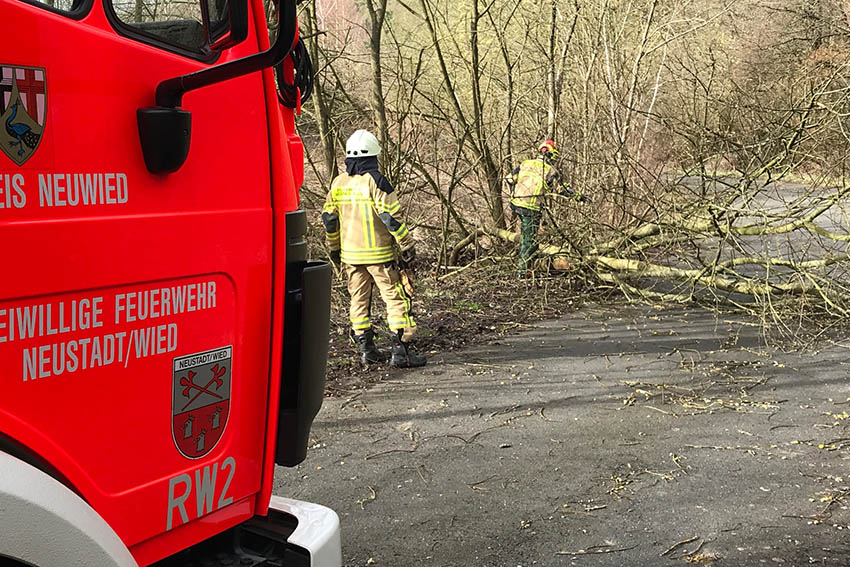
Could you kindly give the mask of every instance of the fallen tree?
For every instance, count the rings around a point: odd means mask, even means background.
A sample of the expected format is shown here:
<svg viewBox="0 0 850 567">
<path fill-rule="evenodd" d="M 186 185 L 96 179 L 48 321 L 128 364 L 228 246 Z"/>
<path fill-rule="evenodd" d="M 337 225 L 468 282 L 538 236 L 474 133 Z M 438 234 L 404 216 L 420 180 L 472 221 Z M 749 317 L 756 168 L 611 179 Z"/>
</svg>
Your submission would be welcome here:
<svg viewBox="0 0 850 567">
<path fill-rule="evenodd" d="M 559 235 L 552 222 L 541 230 L 541 238 L 551 240 L 541 243 L 537 253 L 540 258 L 551 258 L 550 268 L 580 271 L 586 277 L 617 286 L 627 296 L 658 300 L 687 301 L 709 296 L 741 305 L 762 305 L 782 296 L 803 297 L 833 314 L 845 316 L 850 308 L 850 273 L 846 270 L 850 257 L 845 243 L 850 242 L 850 234 L 839 231 L 843 220 L 843 200 L 850 191 L 850 186 L 835 188 L 825 197 L 819 197 L 817 190 L 783 182 L 772 182 L 767 184 L 752 184 L 754 195 L 740 194 L 723 207 L 717 205 L 719 195 L 715 195 L 711 203 L 688 207 L 689 215 L 681 214 L 639 225 L 596 243 L 586 235 L 566 245 L 552 244 Z M 451 252 L 450 262 L 455 265 L 463 251 L 481 237 L 487 236 L 518 244 L 521 238 L 517 232 L 493 227 L 479 227 L 457 243 Z M 582 248 L 574 243 L 582 239 L 588 244 Z M 694 183 L 693 179 L 683 178 L 684 183 Z"/>
</svg>

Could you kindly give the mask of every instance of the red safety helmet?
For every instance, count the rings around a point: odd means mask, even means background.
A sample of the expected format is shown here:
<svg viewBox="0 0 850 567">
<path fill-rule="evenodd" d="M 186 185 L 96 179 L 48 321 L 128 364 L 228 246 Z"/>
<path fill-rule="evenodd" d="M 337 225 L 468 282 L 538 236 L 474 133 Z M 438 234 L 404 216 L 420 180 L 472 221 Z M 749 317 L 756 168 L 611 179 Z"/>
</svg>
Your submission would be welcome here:
<svg viewBox="0 0 850 567">
<path fill-rule="evenodd" d="M 547 155 L 553 159 L 557 157 L 558 151 L 553 140 L 546 140 L 538 147 L 541 154 Z"/>
</svg>

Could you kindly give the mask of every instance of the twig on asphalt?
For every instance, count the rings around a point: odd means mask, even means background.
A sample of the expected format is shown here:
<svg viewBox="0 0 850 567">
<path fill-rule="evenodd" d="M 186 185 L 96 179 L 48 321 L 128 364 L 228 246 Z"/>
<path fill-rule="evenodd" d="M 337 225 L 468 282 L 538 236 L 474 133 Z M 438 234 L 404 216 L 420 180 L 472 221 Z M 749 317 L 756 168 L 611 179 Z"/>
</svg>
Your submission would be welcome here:
<svg viewBox="0 0 850 567">
<path fill-rule="evenodd" d="M 685 551 L 679 558 L 692 563 L 702 563 L 706 560 L 712 561 L 720 557 L 715 554 L 701 554 L 700 552 L 705 545 L 712 540 L 702 540 L 699 544 L 692 552 Z"/>
<path fill-rule="evenodd" d="M 590 513 L 594 511 L 607 508 L 607 505 L 589 505 L 585 507 L 583 511 L 586 513 Z"/>
<path fill-rule="evenodd" d="M 361 396 L 363 392 L 362 391 L 355 394 L 347 399 L 340 405 L 340 409 L 343 409 L 355 401 Z"/>
<path fill-rule="evenodd" d="M 411 469 L 416 471 L 420 477 L 422 481 L 426 484 L 430 482 L 424 477 L 423 470 L 427 472 L 425 466 L 420 464 L 416 466 L 405 465 L 400 468 L 405 469 Z"/>
<path fill-rule="evenodd" d="M 738 446 L 721 446 L 699 445 L 684 445 L 688 448 L 699 449 L 726 450 L 732 450 L 743 451 L 754 455 L 756 451 L 760 450 L 760 448 L 756 446 L 752 447 Z"/>
<path fill-rule="evenodd" d="M 679 547 L 695 541 L 701 537 L 699 536 L 694 536 L 687 539 L 678 542 L 674 544 L 665 551 L 660 554 L 661 558 L 671 553 Z"/>
<path fill-rule="evenodd" d="M 503 424 L 488 427 L 474 434 L 468 439 L 460 435 L 456 434 L 447 434 L 434 436 L 421 439 L 420 442 L 431 440 L 437 438 L 451 438 L 458 439 L 462 441 L 466 444 L 472 443 L 477 437 L 486 432 L 493 430 L 498 429 L 507 425 L 507 423 L 501 423 Z"/>
<path fill-rule="evenodd" d="M 545 407 L 540 407 L 538 413 L 543 420 L 548 421 L 555 421 L 557 420 L 553 420 L 545 415 L 544 413 Z"/>
<path fill-rule="evenodd" d="M 499 365 L 480 363 L 467 362 L 463 362 L 460 364 L 467 366 L 482 367 L 500 369 L 509 369 L 510 366 L 503 365 Z"/>
<path fill-rule="evenodd" d="M 412 449 L 393 449 L 372 454 L 365 456 L 363 460 L 368 460 L 382 456 L 394 453 L 412 453 L 416 451 L 416 447 Z"/>
<path fill-rule="evenodd" d="M 361 508 L 361 509 L 365 510 L 366 503 L 376 500 L 376 492 L 372 486 L 368 486 L 370 492 L 370 496 L 361 500 L 357 501 Z"/>
<path fill-rule="evenodd" d="M 672 461 L 680 468 L 678 469 L 682 470 L 685 474 L 688 474 L 686 469 L 681 465 L 679 461 L 681 457 L 677 455 L 673 454 L 671 456 Z"/>
<path fill-rule="evenodd" d="M 818 516 L 814 515 L 809 516 L 799 515 L 784 514 L 780 516 L 783 518 L 797 519 L 801 519 L 808 520 L 816 522 L 820 522 L 822 520 Z"/>
<path fill-rule="evenodd" d="M 478 486 L 495 479 L 498 477 L 494 474 L 482 480 L 472 483 L 467 484 L 471 489 L 476 490 L 483 491 L 487 491 L 488 489 Z"/>
<path fill-rule="evenodd" d="M 554 510 L 553 513 L 570 514 L 575 514 L 584 513 L 589 514 L 595 511 L 607 508 L 607 504 L 596 505 L 579 501 L 580 502 L 570 502 L 559 507 Z M 569 504 L 579 504 L 583 508 L 580 510 L 570 509 Z"/>
<path fill-rule="evenodd" d="M 505 408 L 491 412 L 488 416 L 488 418 L 492 418 L 498 415 L 505 414 L 518 410 L 520 406 L 516 404 L 508 408 Z"/>
<path fill-rule="evenodd" d="M 577 551 L 559 551 L 555 553 L 555 555 L 578 556 L 584 555 L 601 554 L 623 552 L 636 548 L 637 544 L 623 548 L 604 548 L 608 546 L 594 546 L 587 549 L 581 549 Z"/>
<path fill-rule="evenodd" d="M 663 414 L 668 415 L 675 417 L 680 417 L 674 412 L 667 411 L 656 407 L 648 405 L 644 405 L 645 408 L 654 410 Z"/>
<path fill-rule="evenodd" d="M 661 478 L 666 481 L 670 481 L 674 479 L 673 474 L 669 473 L 662 473 L 654 471 L 648 469 L 644 469 L 644 472 Z"/>
</svg>

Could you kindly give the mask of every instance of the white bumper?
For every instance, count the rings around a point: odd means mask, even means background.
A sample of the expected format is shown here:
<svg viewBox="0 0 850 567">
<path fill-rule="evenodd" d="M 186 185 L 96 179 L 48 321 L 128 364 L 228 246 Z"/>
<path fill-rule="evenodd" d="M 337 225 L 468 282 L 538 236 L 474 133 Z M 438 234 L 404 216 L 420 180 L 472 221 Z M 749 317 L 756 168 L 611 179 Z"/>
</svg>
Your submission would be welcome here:
<svg viewBox="0 0 850 567">
<path fill-rule="evenodd" d="M 297 527 L 286 541 L 308 551 L 311 559 L 310 567 L 341 567 L 342 561 L 340 529 L 339 518 L 333 510 L 317 504 L 275 496 L 271 496 L 270 508 L 296 517 L 298 521 Z"/>
</svg>

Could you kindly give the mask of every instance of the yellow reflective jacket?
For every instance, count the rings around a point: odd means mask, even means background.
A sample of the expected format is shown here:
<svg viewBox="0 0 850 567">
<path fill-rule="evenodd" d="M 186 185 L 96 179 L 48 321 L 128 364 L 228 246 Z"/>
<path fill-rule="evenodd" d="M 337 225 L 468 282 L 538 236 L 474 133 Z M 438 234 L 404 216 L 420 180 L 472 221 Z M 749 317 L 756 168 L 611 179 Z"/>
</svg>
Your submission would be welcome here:
<svg viewBox="0 0 850 567">
<path fill-rule="evenodd" d="M 359 174 L 341 174 L 333 180 L 322 211 L 322 218 L 330 251 L 340 250 L 342 262 L 353 265 L 380 264 L 394 260 L 393 240 L 397 241 L 401 250 L 406 250 L 414 245 L 406 223 L 401 221 L 400 204 L 391 186 L 384 176 L 377 171 L 377 160 L 374 169 L 366 170 L 356 167 L 347 167 L 350 172 L 364 171 Z M 345 161 L 349 165 L 351 158 Z M 370 158 L 352 158 L 363 160 Z"/>
<path fill-rule="evenodd" d="M 545 195 L 546 188 L 551 186 L 557 181 L 558 173 L 556 169 L 541 158 L 525 160 L 514 172 L 514 177 L 516 181 L 512 194 L 510 202 L 515 206 L 537 211 L 541 209 Z"/>
</svg>

